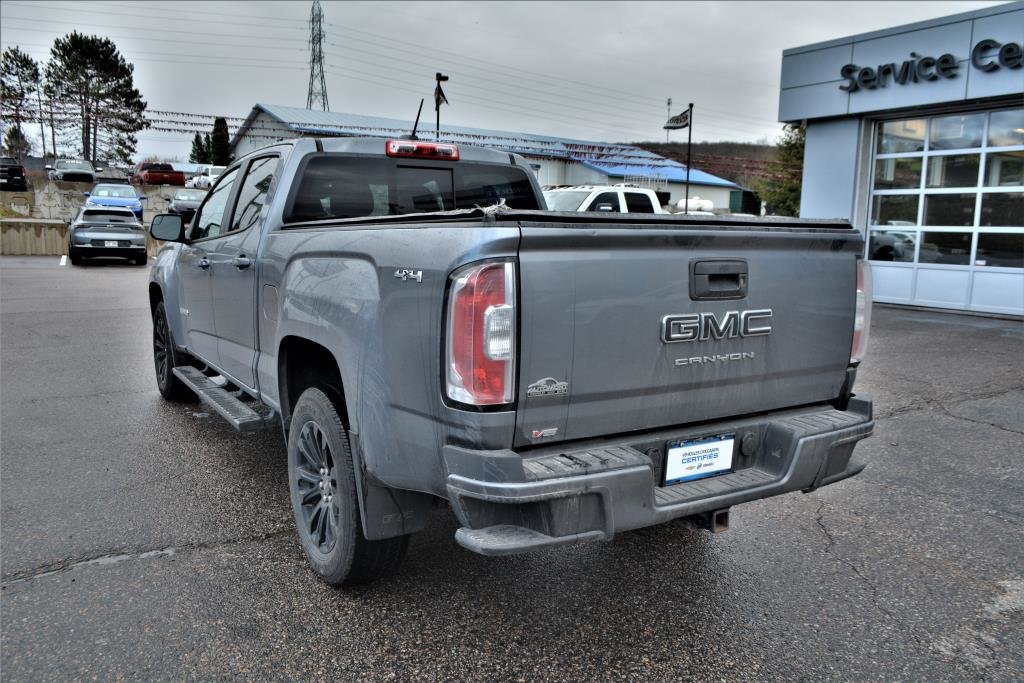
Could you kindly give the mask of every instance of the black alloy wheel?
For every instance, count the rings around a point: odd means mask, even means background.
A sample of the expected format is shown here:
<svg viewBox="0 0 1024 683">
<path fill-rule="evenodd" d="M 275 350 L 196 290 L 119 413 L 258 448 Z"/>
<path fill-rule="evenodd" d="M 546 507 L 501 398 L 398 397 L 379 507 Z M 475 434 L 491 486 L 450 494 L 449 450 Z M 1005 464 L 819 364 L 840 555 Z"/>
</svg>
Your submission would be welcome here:
<svg viewBox="0 0 1024 683">
<path fill-rule="evenodd" d="M 158 389 L 163 397 L 171 401 L 180 402 L 195 401 L 195 395 L 178 377 L 173 374 L 173 368 L 180 363 L 182 354 L 177 352 L 173 338 L 167 319 L 164 303 L 160 301 L 153 312 L 153 342 L 154 364 Z"/>
<path fill-rule="evenodd" d="M 316 422 L 310 421 L 303 425 L 298 438 L 298 450 L 302 460 L 295 466 L 295 481 L 300 497 L 302 528 L 319 552 L 326 555 L 332 550 L 337 540 L 338 510 L 335 500 L 337 485 L 333 454 L 321 428 Z"/>
<path fill-rule="evenodd" d="M 288 436 L 288 471 L 290 495 L 299 539 L 311 567 L 329 585 L 346 586 L 369 582 L 392 572 L 400 563 L 407 549 L 409 535 L 370 541 L 364 536 L 356 490 L 355 470 L 347 431 L 342 421 L 341 401 L 331 398 L 337 394 L 330 388 L 313 387 L 305 390 L 299 397 L 292 411 Z"/>
</svg>

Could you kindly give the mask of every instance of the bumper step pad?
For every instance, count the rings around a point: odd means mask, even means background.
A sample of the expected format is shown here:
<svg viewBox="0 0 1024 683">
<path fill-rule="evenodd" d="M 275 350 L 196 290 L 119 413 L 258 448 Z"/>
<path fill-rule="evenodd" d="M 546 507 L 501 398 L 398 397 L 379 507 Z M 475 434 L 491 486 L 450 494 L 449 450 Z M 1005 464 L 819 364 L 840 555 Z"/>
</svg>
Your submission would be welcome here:
<svg viewBox="0 0 1024 683">
<path fill-rule="evenodd" d="M 627 445 L 601 448 L 593 448 L 523 460 L 523 468 L 525 476 L 528 481 L 587 474 L 639 465 L 651 465 L 650 460 L 643 454 Z"/>
<path fill-rule="evenodd" d="M 514 525 L 496 525 L 480 529 L 461 528 L 456 531 L 455 540 L 466 549 L 480 554 L 494 556 L 520 553 L 529 550 L 603 539 L 606 535 L 599 530 L 559 537 L 553 537 L 537 531 Z"/>
<path fill-rule="evenodd" d="M 276 425 L 276 413 L 267 406 L 243 401 L 196 368 L 189 366 L 180 366 L 173 368 L 174 374 L 196 394 L 204 404 L 210 407 L 238 431 L 255 431 L 270 428 Z"/>
</svg>

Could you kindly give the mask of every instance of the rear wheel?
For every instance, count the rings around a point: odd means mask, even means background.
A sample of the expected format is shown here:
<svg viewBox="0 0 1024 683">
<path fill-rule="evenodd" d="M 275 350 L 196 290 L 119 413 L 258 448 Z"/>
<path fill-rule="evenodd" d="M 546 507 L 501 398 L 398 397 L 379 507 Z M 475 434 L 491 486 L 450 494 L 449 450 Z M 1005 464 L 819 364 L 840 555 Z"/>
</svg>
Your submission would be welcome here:
<svg viewBox="0 0 1024 683">
<path fill-rule="evenodd" d="M 148 261 L 148 257 L 146 256 L 133 257 L 133 263 L 136 265 L 143 266 L 147 265 Z"/>
<path fill-rule="evenodd" d="M 344 586 L 370 582 L 393 571 L 404 557 L 408 543 L 408 535 L 370 542 L 363 534 L 356 494 L 352 457 L 346 431 L 334 402 L 318 387 L 304 391 L 296 403 L 291 419 L 288 444 L 288 467 L 290 494 L 300 541 L 309 562 L 318 576 L 331 585 Z"/>
<path fill-rule="evenodd" d="M 69 247 L 69 260 L 72 265 L 82 265 L 82 258 L 75 249 Z"/>
<path fill-rule="evenodd" d="M 154 361 L 158 390 L 165 399 L 176 402 L 184 402 L 193 401 L 197 398 L 193 392 L 173 374 L 173 368 L 182 363 L 182 353 L 177 351 L 167 319 L 164 303 L 160 301 L 154 309 L 153 318 L 153 339 Z"/>
</svg>

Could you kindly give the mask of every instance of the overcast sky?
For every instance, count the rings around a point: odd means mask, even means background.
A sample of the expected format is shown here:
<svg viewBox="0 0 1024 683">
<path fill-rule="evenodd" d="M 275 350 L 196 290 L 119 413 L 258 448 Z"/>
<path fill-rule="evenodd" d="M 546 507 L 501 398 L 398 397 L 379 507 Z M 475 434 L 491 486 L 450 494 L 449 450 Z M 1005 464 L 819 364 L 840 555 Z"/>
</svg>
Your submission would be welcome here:
<svg viewBox="0 0 1024 683">
<path fill-rule="evenodd" d="M 325 68 L 331 110 L 412 119 L 421 96 L 430 108 L 435 70 L 451 75 L 445 91 L 452 106 L 443 108 L 441 122 L 605 141 L 664 139 L 665 98 L 672 97 L 674 114 L 691 101 L 695 103 L 694 139 L 754 141 L 778 135 L 777 110 L 781 51 L 787 48 L 998 4 L 993 2 L 731 2 L 621 3 L 429 2 L 393 3 L 325 1 Z M 309 73 L 308 24 L 311 2 L 55 2 L 40 0 L 4 0 L 0 5 L 0 44 L 17 45 L 43 62 L 55 37 L 74 30 L 110 37 L 135 66 L 136 84 L 152 109 L 243 117 L 257 101 L 304 107 Z M 187 157 L 191 142 L 185 136 L 150 130 L 140 133 L 140 152 Z"/>
</svg>

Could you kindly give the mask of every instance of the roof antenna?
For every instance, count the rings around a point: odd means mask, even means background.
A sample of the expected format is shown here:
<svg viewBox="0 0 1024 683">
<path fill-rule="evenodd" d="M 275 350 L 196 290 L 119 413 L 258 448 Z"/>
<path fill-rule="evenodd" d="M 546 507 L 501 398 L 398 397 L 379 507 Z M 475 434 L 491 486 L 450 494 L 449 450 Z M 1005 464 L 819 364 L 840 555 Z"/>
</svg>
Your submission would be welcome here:
<svg viewBox="0 0 1024 683">
<path fill-rule="evenodd" d="M 421 98 L 421 100 L 415 122 L 411 134 L 401 136 L 400 139 L 409 140 L 418 140 L 416 133 L 421 114 L 424 101 L 424 98 Z"/>
</svg>

